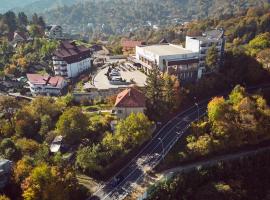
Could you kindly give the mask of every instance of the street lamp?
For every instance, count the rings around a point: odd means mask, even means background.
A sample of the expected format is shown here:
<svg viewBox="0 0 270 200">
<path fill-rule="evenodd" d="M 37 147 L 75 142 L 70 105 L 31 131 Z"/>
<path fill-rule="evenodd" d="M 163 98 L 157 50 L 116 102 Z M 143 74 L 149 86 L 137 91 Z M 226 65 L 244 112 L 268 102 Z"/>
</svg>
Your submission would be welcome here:
<svg viewBox="0 0 270 200">
<path fill-rule="evenodd" d="M 161 142 L 162 148 L 162 157 L 164 161 L 164 152 L 165 154 L 164 149 L 163 142 L 161 138 L 159 138 L 157 139 Z"/>
<path fill-rule="evenodd" d="M 195 103 L 195 105 L 197 108 L 197 121 L 199 121 L 199 107 L 198 103 Z"/>
</svg>

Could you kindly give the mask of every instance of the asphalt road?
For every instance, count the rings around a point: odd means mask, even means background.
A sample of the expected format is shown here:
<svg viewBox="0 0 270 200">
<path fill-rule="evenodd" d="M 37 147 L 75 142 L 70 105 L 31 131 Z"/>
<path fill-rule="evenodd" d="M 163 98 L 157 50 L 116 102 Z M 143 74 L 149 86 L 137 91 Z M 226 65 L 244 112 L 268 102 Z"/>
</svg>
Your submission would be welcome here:
<svg viewBox="0 0 270 200">
<path fill-rule="evenodd" d="M 199 103 L 188 109 L 180 113 L 161 128 L 156 135 L 151 139 L 147 145 L 143 147 L 141 151 L 131 161 L 117 173 L 114 177 L 121 176 L 124 178 L 117 186 L 113 186 L 114 181 L 113 178 L 99 188 L 94 195 L 93 199 L 108 200 L 121 200 L 125 198 L 128 194 L 132 192 L 137 181 L 144 177 L 146 175 L 146 171 L 154 168 L 164 157 L 187 130 L 194 121 L 206 114 L 207 106 L 209 99 Z M 251 87 L 245 89 L 249 92 L 253 92 L 259 89 L 266 89 L 270 88 L 269 84 Z M 228 91 L 215 96 L 226 96 L 231 91 Z"/>
<path fill-rule="evenodd" d="M 153 169 L 163 158 L 180 138 L 189 127 L 192 122 L 195 121 L 206 113 L 206 109 L 208 101 L 207 102 L 195 105 L 189 109 L 179 114 L 171 120 L 164 126 L 158 132 L 152 139 L 139 153 L 136 157 L 121 170 L 116 176 L 120 176 L 124 178 L 116 187 L 114 184 L 114 180 L 112 179 L 110 180 L 98 190 L 94 195 L 97 199 L 106 200 L 120 200 L 125 198 L 133 189 L 134 185 L 139 179 L 144 177 L 147 170 Z"/>
</svg>

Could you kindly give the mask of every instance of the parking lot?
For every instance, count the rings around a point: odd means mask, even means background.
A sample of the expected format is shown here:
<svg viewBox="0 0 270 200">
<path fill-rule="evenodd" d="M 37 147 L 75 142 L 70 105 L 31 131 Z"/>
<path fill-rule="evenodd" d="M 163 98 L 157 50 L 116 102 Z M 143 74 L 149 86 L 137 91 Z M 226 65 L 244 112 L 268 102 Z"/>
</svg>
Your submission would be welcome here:
<svg viewBox="0 0 270 200">
<path fill-rule="evenodd" d="M 106 67 L 100 70 L 95 77 L 93 82 L 95 87 L 98 89 L 106 89 L 124 87 L 129 87 L 133 84 L 138 85 L 136 86 L 142 87 L 145 85 L 147 76 L 145 74 L 138 70 L 133 66 L 125 63 L 123 64 L 119 64 L 116 68 L 121 75 L 122 79 L 126 80 L 126 83 L 120 84 L 114 85 L 116 84 L 111 84 L 106 75 L 107 72 L 109 68 L 109 66 Z"/>
</svg>

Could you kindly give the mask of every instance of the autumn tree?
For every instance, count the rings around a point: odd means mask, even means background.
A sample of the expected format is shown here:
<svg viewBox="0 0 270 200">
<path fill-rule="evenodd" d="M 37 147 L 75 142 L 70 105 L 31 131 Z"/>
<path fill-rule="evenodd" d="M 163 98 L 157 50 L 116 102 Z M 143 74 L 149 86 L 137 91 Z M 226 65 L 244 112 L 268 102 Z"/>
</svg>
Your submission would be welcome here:
<svg viewBox="0 0 270 200">
<path fill-rule="evenodd" d="M 73 144 L 79 141 L 84 137 L 87 135 L 89 126 L 89 120 L 88 118 L 82 111 L 79 107 L 74 107 L 67 109 L 60 117 L 56 125 L 57 133 L 60 135 L 64 136 L 66 141 L 71 144 Z"/>
</svg>

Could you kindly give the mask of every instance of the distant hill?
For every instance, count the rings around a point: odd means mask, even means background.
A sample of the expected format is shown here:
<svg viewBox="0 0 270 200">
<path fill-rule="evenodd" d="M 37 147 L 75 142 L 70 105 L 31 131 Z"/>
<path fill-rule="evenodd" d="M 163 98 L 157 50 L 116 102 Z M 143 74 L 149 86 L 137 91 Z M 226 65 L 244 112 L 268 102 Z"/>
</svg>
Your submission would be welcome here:
<svg viewBox="0 0 270 200">
<path fill-rule="evenodd" d="M 88 32 L 94 30 L 111 34 L 131 31 L 143 26 L 163 25 L 194 19 L 199 19 L 206 18 L 210 16 L 219 17 L 221 16 L 232 15 L 242 9 L 245 9 L 251 6 L 262 6 L 266 3 L 269 3 L 269 0 L 90 0 L 81 2 L 71 6 L 67 6 L 60 8 L 54 9 L 44 13 L 44 16 L 49 23 L 55 23 L 64 25 L 73 31 L 81 31 Z"/>
<path fill-rule="evenodd" d="M 16 7 L 23 7 L 34 2 L 38 1 L 39 0 L 0 0 L 0 13 L 3 13 L 7 11 Z"/>
<path fill-rule="evenodd" d="M 69 6 L 85 1 L 86 0 L 36 0 L 32 2 L 23 6 L 17 6 L 14 10 L 18 12 L 19 11 L 23 11 L 29 14 L 35 13 L 33 12 L 39 13 L 47 11 L 54 9 L 56 9 L 60 7 Z"/>
</svg>

